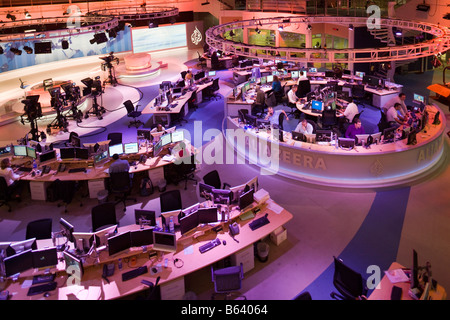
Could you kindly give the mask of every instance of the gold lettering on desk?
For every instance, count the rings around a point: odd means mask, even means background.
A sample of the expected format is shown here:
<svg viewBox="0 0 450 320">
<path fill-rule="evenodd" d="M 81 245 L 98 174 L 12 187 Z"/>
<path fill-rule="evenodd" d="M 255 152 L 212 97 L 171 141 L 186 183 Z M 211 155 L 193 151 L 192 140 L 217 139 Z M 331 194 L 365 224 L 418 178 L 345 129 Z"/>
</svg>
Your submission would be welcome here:
<svg viewBox="0 0 450 320">
<path fill-rule="evenodd" d="M 321 157 L 316 158 L 312 156 L 307 155 L 303 155 L 299 153 L 295 152 L 293 152 L 290 150 L 282 150 L 281 153 L 281 158 L 283 162 L 288 163 L 289 163 L 306 168 L 315 169 L 327 170 L 325 162 L 323 158 Z"/>
<path fill-rule="evenodd" d="M 430 143 L 424 148 L 422 148 L 419 152 L 418 158 L 417 162 L 420 163 L 423 161 L 427 160 L 431 160 L 433 156 L 437 153 L 442 145 L 443 139 L 441 135 L 439 138 L 434 141 Z"/>
<path fill-rule="evenodd" d="M 384 167 L 381 162 L 377 159 L 372 165 L 370 168 L 370 170 L 371 174 L 375 176 L 379 176 L 383 173 L 384 169 Z"/>
</svg>

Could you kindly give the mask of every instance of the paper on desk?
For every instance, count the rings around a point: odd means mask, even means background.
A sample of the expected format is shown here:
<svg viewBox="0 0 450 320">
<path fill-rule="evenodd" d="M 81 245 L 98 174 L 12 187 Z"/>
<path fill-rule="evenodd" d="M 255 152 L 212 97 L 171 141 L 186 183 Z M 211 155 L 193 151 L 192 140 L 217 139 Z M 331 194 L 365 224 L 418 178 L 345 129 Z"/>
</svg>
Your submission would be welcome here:
<svg viewBox="0 0 450 320">
<path fill-rule="evenodd" d="M 166 155 L 162 157 L 162 160 L 166 161 L 171 162 L 174 160 L 175 160 L 175 156 L 173 155 Z"/>
<path fill-rule="evenodd" d="M 266 207 L 277 214 L 280 214 L 283 210 L 283 208 L 277 204 L 272 200 L 268 200 L 267 203 L 268 203 L 268 207 Z"/>
<path fill-rule="evenodd" d="M 385 273 L 388 278 L 391 282 L 392 283 L 406 282 L 410 280 L 409 279 L 408 277 L 402 269 L 393 269 L 395 270 L 391 270 L 385 271 Z"/>
<path fill-rule="evenodd" d="M 194 246 L 190 245 L 189 246 L 184 248 L 184 254 L 187 255 L 193 254 L 193 247 Z"/>
</svg>

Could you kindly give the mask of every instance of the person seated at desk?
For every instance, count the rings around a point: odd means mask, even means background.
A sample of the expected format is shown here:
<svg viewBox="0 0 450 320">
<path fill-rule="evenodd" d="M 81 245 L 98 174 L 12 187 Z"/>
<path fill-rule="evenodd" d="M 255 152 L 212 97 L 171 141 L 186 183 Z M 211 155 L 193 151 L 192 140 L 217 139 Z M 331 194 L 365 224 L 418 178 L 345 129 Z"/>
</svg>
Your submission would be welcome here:
<svg viewBox="0 0 450 320">
<path fill-rule="evenodd" d="M 306 74 L 306 72 L 302 71 L 300 71 L 299 76 L 298 82 L 305 80 L 308 80 L 308 78 Z"/>
<path fill-rule="evenodd" d="M 280 94 L 281 94 L 282 86 L 280 81 L 278 77 L 279 76 L 274 75 L 272 85 L 272 91 L 273 91 L 275 95 Z"/>
<path fill-rule="evenodd" d="M 361 134 L 365 134 L 365 131 L 359 118 L 357 118 L 353 123 L 349 125 L 345 133 L 345 137 L 355 139 L 357 134 L 358 135 Z"/>
<path fill-rule="evenodd" d="M 256 96 L 254 104 L 251 111 L 252 115 L 255 115 L 263 113 L 266 107 L 265 98 L 265 93 L 258 84 L 255 88 Z"/>
<path fill-rule="evenodd" d="M 346 118 L 350 124 L 351 122 L 352 124 L 354 116 L 359 113 L 358 106 L 354 103 L 352 98 L 349 98 L 348 101 L 349 102 L 345 109 L 344 110 L 340 109 L 338 109 L 336 110 Z"/>
<path fill-rule="evenodd" d="M 281 109 L 274 111 L 273 107 L 268 107 L 268 113 L 265 118 L 265 120 L 269 120 L 272 126 L 273 125 L 279 125 L 279 118 L 280 114 L 284 114 L 287 122 L 289 119 L 285 111 Z"/>
<path fill-rule="evenodd" d="M 296 132 L 298 132 L 304 134 L 312 134 L 313 132 L 313 126 L 309 123 L 304 115 L 305 114 L 303 114 L 297 126 L 294 130 Z"/>
<path fill-rule="evenodd" d="M 187 70 L 187 72 L 185 76 L 185 85 L 188 87 L 192 85 L 193 85 L 193 75 L 191 70 L 189 70 L 191 69 Z"/>
<path fill-rule="evenodd" d="M 400 119 L 405 120 L 408 116 L 408 111 L 406 105 L 405 106 L 406 94 L 404 93 L 400 93 L 399 95 L 392 98 L 383 106 L 383 110 L 387 115 L 387 111 L 397 103 L 401 104 L 400 105 L 400 110 L 399 108 L 400 115 Z"/>
<path fill-rule="evenodd" d="M 130 166 L 129 162 L 127 160 L 121 159 L 120 158 L 118 154 L 114 154 L 112 157 L 114 161 L 109 167 L 109 173 L 128 172 L 129 172 Z"/>
<path fill-rule="evenodd" d="M 211 56 L 211 69 L 214 70 L 218 70 L 219 68 L 219 58 L 217 54 L 217 51 L 214 51 Z"/>
<path fill-rule="evenodd" d="M 15 172 L 11 167 L 11 163 L 9 158 L 5 158 L 1 161 L 0 170 L 0 176 L 5 178 L 6 183 L 11 192 L 13 198 L 18 200 L 20 201 L 23 189 L 24 182 L 20 180 L 21 177 L 25 175 L 25 173 L 20 175 L 15 173 Z"/>
<path fill-rule="evenodd" d="M 296 94 L 298 87 L 298 85 L 293 85 L 291 89 L 289 90 L 287 95 L 288 99 L 288 106 L 294 108 L 296 107 L 296 104 L 299 99 Z"/>
<path fill-rule="evenodd" d="M 396 103 L 396 104 L 388 109 L 386 113 L 386 119 L 390 127 L 397 127 L 397 128 L 405 123 L 405 120 L 400 116 L 399 112 L 401 108 L 402 108 L 400 103 Z"/>
</svg>

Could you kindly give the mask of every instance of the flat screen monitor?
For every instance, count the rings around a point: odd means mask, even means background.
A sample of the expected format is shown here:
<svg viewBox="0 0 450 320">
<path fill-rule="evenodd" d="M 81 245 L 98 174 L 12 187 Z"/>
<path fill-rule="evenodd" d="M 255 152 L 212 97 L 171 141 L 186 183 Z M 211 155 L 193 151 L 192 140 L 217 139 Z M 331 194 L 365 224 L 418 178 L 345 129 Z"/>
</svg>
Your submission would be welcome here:
<svg viewBox="0 0 450 320">
<path fill-rule="evenodd" d="M 28 250 L 35 250 L 37 249 L 36 238 L 33 238 L 29 239 L 17 242 L 13 242 L 10 246 L 12 250 L 13 249 L 15 254 Z"/>
<path fill-rule="evenodd" d="M 333 78 L 335 75 L 336 74 L 332 71 L 325 71 L 325 77 L 328 78 Z"/>
<path fill-rule="evenodd" d="M 330 130 L 317 130 L 316 133 L 316 141 L 320 142 L 327 141 L 331 141 L 332 131 Z"/>
<path fill-rule="evenodd" d="M 137 142 L 133 142 L 131 143 L 125 143 L 124 146 L 124 153 L 127 154 L 135 154 L 139 152 L 139 147 Z"/>
<path fill-rule="evenodd" d="M 49 87 L 53 87 L 53 79 L 51 78 L 47 79 L 44 79 L 43 81 L 43 85 L 46 90 Z"/>
<path fill-rule="evenodd" d="M 361 79 L 365 76 L 365 72 L 357 71 L 355 71 L 355 76 L 361 78 Z"/>
<path fill-rule="evenodd" d="M 254 127 L 258 126 L 257 125 L 257 121 L 258 117 L 256 116 L 250 115 L 252 114 L 244 114 L 244 116 L 246 124 L 250 125 Z"/>
<path fill-rule="evenodd" d="M 84 269 L 83 264 L 81 259 L 71 253 L 67 251 L 64 251 L 63 254 L 65 265 L 65 270 L 68 275 L 69 276 L 81 281 L 82 277 L 84 273 Z"/>
<path fill-rule="evenodd" d="M 182 212 L 182 216 L 185 216 L 190 214 L 196 211 L 200 208 L 200 203 L 197 203 L 193 205 L 183 209 Z"/>
<path fill-rule="evenodd" d="M 383 130 L 383 139 L 384 141 L 388 141 L 393 140 L 395 136 L 395 132 L 397 128 L 395 127 L 391 127 Z"/>
<path fill-rule="evenodd" d="M 163 149 L 163 146 L 161 138 L 154 146 L 153 149 L 153 156 L 156 157 L 158 156 Z"/>
<path fill-rule="evenodd" d="M 299 72 L 298 70 L 296 71 L 291 71 L 291 77 L 292 79 L 296 79 L 299 78 Z"/>
<path fill-rule="evenodd" d="M 149 224 L 151 226 L 156 226 L 156 216 L 155 211 L 149 210 L 139 209 L 135 209 L 135 223 L 138 225 L 140 225 L 140 220 L 145 220 L 150 221 Z"/>
<path fill-rule="evenodd" d="M 150 130 L 142 129 L 138 129 L 137 132 L 137 137 L 141 139 L 145 139 L 149 141 L 150 141 L 154 140 L 152 138 L 151 132 Z"/>
<path fill-rule="evenodd" d="M 153 244 L 153 228 L 145 228 L 147 229 L 135 230 L 130 232 L 131 243 L 131 247 L 138 247 L 145 246 Z"/>
<path fill-rule="evenodd" d="M 250 190 L 242 194 L 239 199 L 239 207 L 241 211 L 245 210 L 248 207 L 253 204 L 254 198 L 253 200 L 254 191 L 255 190 L 251 189 Z"/>
<path fill-rule="evenodd" d="M 86 232 L 73 232 L 72 234 L 73 236 L 75 248 L 76 248 L 78 252 L 88 252 L 92 245 L 95 239 L 96 243 L 97 243 L 94 233 Z"/>
<path fill-rule="evenodd" d="M 27 156 L 33 158 L 31 159 L 36 159 L 37 157 L 36 149 L 32 147 L 27 146 Z"/>
<path fill-rule="evenodd" d="M 309 72 L 312 73 L 317 73 L 317 68 L 309 68 Z"/>
<path fill-rule="evenodd" d="M 369 138 L 369 137 L 373 136 L 370 134 L 359 134 L 355 135 L 356 144 L 365 146 Z"/>
<path fill-rule="evenodd" d="M 78 136 L 72 135 L 71 138 L 70 142 L 73 147 L 81 147 L 81 140 Z"/>
<path fill-rule="evenodd" d="M 39 161 L 40 163 L 44 163 L 44 162 L 56 159 L 56 150 L 52 150 L 39 154 Z"/>
<path fill-rule="evenodd" d="M 96 239 L 96 244 L 98 247 L 101 246 L 107 246 L 109 237 L 113 236 L 118 233 L 117 232 L 117 225 L 113 225 L 111 226 L 104 227 L 102 228 L 98 228 L 94 235 Z"/>
<path fill-rule="evenodd" d="M 424 96 L 416 94 L 415 92 L 413 96 L 413 101 L 415 101 L 415 102 L 424 104 L 425 103 L 425 99 Z"/>
<path fill-rule="evenodd" d="M 311 104 L 311 108 L 312 110 L 321 111 L 323 110 L 323 102 L 321 102 L 323 101 L 313 100 Z"/>
<path fill-rule="evenodd" d="M 124 153 L 124 151 L 123 144 L 118 144 L 110 146 L 109 147 L 109 155 L 112 156 L 115 154 L 116 154 L 120 155 Z"/>
<path fill-rule="evenodd" d="M 339 137 L 338 140 L 338 145 L 341 149 L 350 150 L 354 148 L 355 144 L 355 139 L 351 138 L 347 138 Z"/>
<path fill-rule="evenodd" d="M 23 145 L 15 145 L 14 148 L 14 156 L 27 156 L 27 146 Z"/>
<path fill-rule="evenodd" d="M 413 255 L 411 273 L 411 282 L 410 287 L 411 289 L 418 288 L 419 286 L 419 273 L 418 256 L 417 251 L 413 249 Z"/>
<path fill-rule="evenodd" d="M 208 77 L 214 77 L 216 75 L 216 71 L 209 71 L 208 73 Z"/>
<path fill-rule="evenodd" d="M 51 247 L 49 248 L 40 249 L 36 250 L 32 250 L 33 262 L 33 267 L 36 268 L 46 268 L 58 265 L 57 248 L 55 247 Z"/>
<path fill-rule="evenodd" d="M 377 133 L 372 134 L 372 136 L 374 143 L 377 142 L 379 143 L 381 141 L 381 137 L 382 133 L 381 132 L 377 132 Z"/>
<path fill-rule="evenodd" d="M 176 235 L 173 233 L 169 233 L 157 231 L 153 231 L 153 249 L 158 251 L 175 252 L 176 252 L 177 248 Z"/>
<path fill-rule="evenodd" d="M 0 150 L 0 156 L 7 155 L 11 154 L 11 147 L 9 146 L 4 146 L 6 147 L 1 147 Z"/>
<path fill-rule="evenodd" d="M 267 82 L 267 77 L 265 76 L 260 78 L 260 83 L 261 85 L 265 85 Z"/>
<path fill-rule="evenodd" d="M 7 277 L 15 276 L 14 275 L 19 273 L 33 268 L 33 259 L 32 250 L 27 250 L 5 258 L 3 259 L 5 275 Z"/>
<path fill-rule="evenodd" d="M 201 71 L 197 73 L 194 75 L 194 80 L 199 80 L 205 77 L 205 72 L 203 71 Z"/>
<path fill-rule="evenodd" d="M 194 211 L 194 212 L 190 214 L 185 216 L 179 220 L 181 234 L 183 235 L 189 232 L 197 227 L 199 223 L 198 212 L 199 211 Z"/>
<path fill-rule="evenodd" d="M 292 131 L 292 139 L 296 141 L 306 142 L 307 141 L 306 136 L 302 133 L 294 131 Z"/>
<path fill-rule="evenodd" d="M 75 148 L 75 157 L 78 159 L 84 160 L 88 160 L 89 158 L 89 149 L 87 148 Z"/>
<path fill-rule="evenodd" d="M 216 204 L 231 204 L 233 199 L 233 192 L 232 194 L 231 190 L 221 189 L 214 189 L 212 190 L 213 202 Z"/>
<path fill-rule="evenodd" d="M 218 222 L 218 211 L 217 207 L 211 207 L 207 208 L 199 208 L 197 212 L 199 224 L 205 224 Z"/>
<path fill-rule="evenodd" d="M 172 138 L 171 134 L 164 134 L 166 135 L 162 135 L 160 141 L 162 142 L 162 146 L 165 146 L 171 143 L 172 143 Z"/>
<path fill-rule="evenodd" d="M 267 83 L 272 83 L 273 81 L 273 75 L 269 75 L 265 78 L 267 79 Z"/>
<path fill-rule="evenodd" d="M 171 139 L 173 143 L 175 143 L 180 142 L 184 140 L 184 132 L 183 130 L 179 130 L 174 132 L 170 135 L 172 135 Z"/>
<path fill-rule="evenodd" d="M 199 193 L 200 197 L 208 199 L 210 199 L 211 195 L 212 195 L 212 191 L 214 188 L 214 187 L 204 183 L 200 182 L 198 183 L 199 187 Z"/>
<path fill-rule="evenodd" d="M 108 151 L 104 151 L 99 153 L 95 155 L 94 156 L 94 165 L 97 165 L 102 163 L 108 159 L 108 155 L 109 155 Z"/>
<path fill-rule="evenodd" d="M 352 72 L 350 71 L 352 70 L 344 69 L 343 72 L 344 75 L 351 75 Z"/>
<path fill-rule="evenodd" d="M 425 111 L 423 114 L 421 121 L 420 130 L 421 131 L 425 128 L 429 121 L 429 117 L 428 112 Z"/>
<path fill-rule="evenodd" d="M 75 148 L 71 147 L 66 147 L 68 148 L 60 148 L 60 157 L 62 160 L 67 159 L 75 159 Z"/>
<path fill-rule="evenodd" d="M 121 233 L 116 235 L 109 238 L 108 239 L 108 248 L 109 254 L 110 256 L 128 249 L 131 247 L 131 238 L 130 233 L 128 230 L 127 232 Z"/>
</svg>

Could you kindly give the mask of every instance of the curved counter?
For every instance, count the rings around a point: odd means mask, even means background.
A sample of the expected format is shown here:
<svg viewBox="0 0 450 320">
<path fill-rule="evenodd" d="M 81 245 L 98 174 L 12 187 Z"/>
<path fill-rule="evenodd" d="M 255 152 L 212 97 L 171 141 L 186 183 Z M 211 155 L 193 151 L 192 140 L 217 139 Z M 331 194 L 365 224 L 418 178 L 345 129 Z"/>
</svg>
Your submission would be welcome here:
<svg viewBox="0 0 450 320">
<path fill-rule="evenodd" d="M 426 106 L 429 113 L 429 121 L 424 130 L 417 134 L 417 143 L 413 145 L 407 145 L 407 139 L 400 140 L 389 143 L 372 144 L 369 149 L 358 145 L 351 150 L 343 150 L 331 144 L 326 145 L 301 142 L 293 140 L 290 132 L 284 132 L 284 143 L 275 138 L 277 132 L 269 133 L 265 130 L 257 130 L 245 127 L 237 119 L 228 115 L 227 120 L 226 140 L 229 148 L 234 148 L 238 155 L 242 157 L 251 164 L 255 164 L 261 167 L 261 174 L 277 174 L 309 183 L 326 186 L 353 188 L 376 188 L 396 186 L 410 183 L 424 177 L 432 172 L 445 157 L 444 152 L 444 132 L 446 121 L 441 110 L 435 106 Z M 434 116 L 440 110 L 440 125 L 432 125 Z"/>
</svg>

